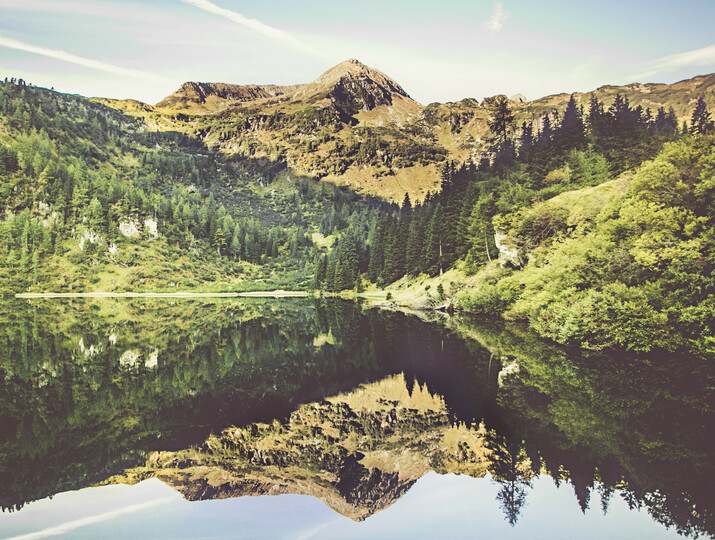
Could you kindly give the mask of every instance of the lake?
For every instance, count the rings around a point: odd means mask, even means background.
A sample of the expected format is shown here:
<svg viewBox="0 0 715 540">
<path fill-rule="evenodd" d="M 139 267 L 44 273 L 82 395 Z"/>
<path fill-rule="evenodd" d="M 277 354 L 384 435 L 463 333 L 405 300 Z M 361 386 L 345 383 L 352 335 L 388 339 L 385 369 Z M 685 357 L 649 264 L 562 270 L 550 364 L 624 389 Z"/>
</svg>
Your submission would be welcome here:
<svg viewBox="0 0 715 540">
<path fill-rule="evenodd" d="M 238 538 L 644 538 L 709 537 L 715 534 L 712 400 L 715 377 L 711 361 L 667 355 L 637 356 L 586 352 L 553 346 L 521 327 L 381 309 L 351 301 L 304 298 L 270 299 L 82 299 L 0 300 L 0 538 Z"/>
</svg>

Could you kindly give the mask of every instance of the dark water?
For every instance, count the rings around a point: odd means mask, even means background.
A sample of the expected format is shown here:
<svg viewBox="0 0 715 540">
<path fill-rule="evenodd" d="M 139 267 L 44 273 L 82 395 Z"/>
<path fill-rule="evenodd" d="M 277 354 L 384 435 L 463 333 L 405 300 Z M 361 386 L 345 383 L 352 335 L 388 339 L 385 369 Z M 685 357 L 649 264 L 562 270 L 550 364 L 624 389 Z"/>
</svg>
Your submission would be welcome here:
<svg viewBox="0 0 715 540">
<path fill-rule="evenodd" d="M 63 533 L 73 537 L 237 537 L 325 538 L 470 537 L 487 534 L 509 537 L 654 537 L 714 535 L 712 361 L 665 356 L 645 358 L 582 353 L 552 346 L 517 328 L 481 325 L 469 320 L 431 321 L 342 301 L 284 300 L 138 301 L 106 300 L 6 301 L 0 308 L 0 537 L 40 538 Z"/>
</svg>

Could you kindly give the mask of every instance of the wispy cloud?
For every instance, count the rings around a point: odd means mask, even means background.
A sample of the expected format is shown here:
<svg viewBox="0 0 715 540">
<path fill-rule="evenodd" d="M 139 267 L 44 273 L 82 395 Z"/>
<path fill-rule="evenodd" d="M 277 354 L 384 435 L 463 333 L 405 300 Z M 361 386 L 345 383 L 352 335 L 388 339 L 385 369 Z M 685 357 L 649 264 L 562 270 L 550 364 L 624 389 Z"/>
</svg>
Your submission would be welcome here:
<svg viewBox="0 0 715 540">
<path fill-rule="evenodd" d="M 85 67 L 115 74 L 143 80 L 161 82 L 165 82 L 168 80 L 158 75 L 141 71 L 122 67 L 96 60 L 78 56 L 61 50 L 47 48 L 25 43 L 12 39 L 0 36 L 0 47 L 4 47 L 39 55 L 79 65 Z"/>
<path fill-rule="evenodd" d="M 322 58 L 329 58 L 327 55 L 302 42 L 286 32 L 265 24 L 258 20 L 249 18 L 236 12 L 218 6 L 207 0 L 182 0 L 183 2 L 213 14 L 220 16 L 256 32 L 272 40 L 294 48 L 308 54 Z"/>
<path fill-rule="evenodd" d="M 501 2 L 497 2 L 494 7 L 491 14 L 489 19 L 486 24 L 487 28 L 495 32 L 501 30 L 505 21 L 509 18 L 509 12 L 505 11 Z"/>
<path fill-rule="evenodd" d="M 715 45 L 682 53 L 666 56 L 649 63 L 644 66 L 641 72 L 637 73 L 633 78 L 640 79 L 650 77 L 659 73 L 671 71 L 683 66 L 715 64 Z"/>
<path fill-rule="evenodd" d="M 96 515 L 70 521 L 35 532 L 19 536 L 13 537 L 7 540 L 38 540 L 52 536 L 66 534 L 82 527 L 114 519 L 120 516 L 137 512 L 172 502 L 176 500 L 176 496 L 171 496 L 118 509 Z"/>
<path fill-rule="evenodd" d="M 319 533 L 325 529 L 330 527 L 336 524 L 339 524 L 346 519 L 341 517 L 318 525 L 307 530 L 299 534 L 295 538 L 295 540 L 309 540 L 316 537 Z"/>
</svg>

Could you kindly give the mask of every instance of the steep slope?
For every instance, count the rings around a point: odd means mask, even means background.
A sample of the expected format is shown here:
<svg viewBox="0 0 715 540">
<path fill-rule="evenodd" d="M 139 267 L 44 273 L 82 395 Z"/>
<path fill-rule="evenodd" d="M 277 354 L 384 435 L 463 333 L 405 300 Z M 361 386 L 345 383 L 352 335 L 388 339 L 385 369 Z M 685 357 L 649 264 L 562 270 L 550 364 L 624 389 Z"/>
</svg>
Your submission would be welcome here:
<svg viewBox="0 0 715 540">
<path fill-rule="evenodd" d="M 715 73 L 696 77 L 671 84 L 648 84 L 634 83 L 622 86 L 606 85 L 587 93 L 574 93 L 576 102 L 587 114 L 591 97 L 595 96 L 608 107 L 613 103 L 617 94 L 627 97 L 631 107 L 649 109 L 653 117 L 661 106 L 667 111 L 672 108 L 680 124 L 689 120 L 698 98 L 703 98 L 710 111 L 715 110 Z M 473 99 L 466 99 L 453 103 L 433 103 L 424 108 L 417 123 L 422 125 L 424 130 L 432 133 L 440 144 L 448 151 L 450 158 L 456 161 L 476 160 L 483 150 L 488 133 L 489 97 L 480 103 Z M 533 122 L 539 128 L 543 116 L 557 111 L 563 112 L 571 94 L 561 93 L 529 101 L 519 93 L 510 98 L 517 128 L 524 122 Z"/>
<path fill-rule="evenodd" d="M 400 85 L 379 71 L 364 65 L 355 59 L 351 59 L 337 65 L 324 73 L 313 82 L 298 89 L 291 97 L 295 101 L 302 101 L 308 103 L 322 103 L 333 106 L 338 112 L 341 120 L 348 123 L 357 123 L 353 116 L 360 111 L 371 111 L 377 108 L 387 106 L 400 106 L 408 109 L 412 105 L 416 110 L 420 108 L 419 104 L 413 101 Z"/>
</svg>

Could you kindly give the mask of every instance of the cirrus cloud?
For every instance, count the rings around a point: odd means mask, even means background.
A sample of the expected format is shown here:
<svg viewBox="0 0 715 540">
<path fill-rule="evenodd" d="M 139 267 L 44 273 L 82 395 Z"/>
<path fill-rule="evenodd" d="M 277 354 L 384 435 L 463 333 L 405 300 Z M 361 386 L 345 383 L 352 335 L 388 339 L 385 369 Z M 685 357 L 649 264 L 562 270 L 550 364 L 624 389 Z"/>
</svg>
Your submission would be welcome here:
<svg viewBox="0 0 715 540">
<path fill-rule="evenodd" d="M 668 72 L 684 66 L 696 65 L 706 65 L 715 64 L 715 45 L 711 45 L 706 47 L 677 54 L 669 55 L 655 60 L 645 65 L 640 72 L 634 75 L 635 80 L 653 76 L 659 73 Z"/>
<path fill-rule="evenodd" d="M 6 37 L 0 36 L 0 47 L 3 47 L 39 55 L 71 63 L 92 69 L 103 71 L 115 74 L 143 80 L 159 82 L 164 82 L 168 79 L 155 74 L 133 69 L 118 66 L 105 62 L 79 56 L 62 50 L 47 48 L 26 43 Z"/>
<path fill-rule="evenodd" d="M 329 58 L 325 54 L 315 49 L 284 31 L 268 25 L 258 20 L 247 17 L 241 14 L 219 6 L 207 0 L 181 0 L 185 3 L 208 12 L 222 17 L 260 34 L 272 40 L 294 48 L 310 55 L 322 58 Z"/>
</svg>

